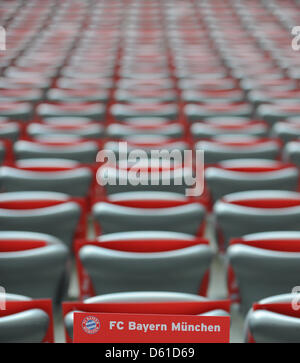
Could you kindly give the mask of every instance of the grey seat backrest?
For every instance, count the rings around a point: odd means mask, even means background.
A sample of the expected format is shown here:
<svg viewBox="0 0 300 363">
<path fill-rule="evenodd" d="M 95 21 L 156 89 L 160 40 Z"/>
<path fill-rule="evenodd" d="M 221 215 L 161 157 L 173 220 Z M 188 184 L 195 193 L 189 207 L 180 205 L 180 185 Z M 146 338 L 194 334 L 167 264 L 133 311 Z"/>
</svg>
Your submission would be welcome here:
<svg viewBox="0 0 300 363">
<path fill-rule="evenodd" d="M 145 151 L 145 156 L 150 155 L 153 150 L 167 150 L 171 153 L 174 149 L 177 153 L 178 150 L 183 156 L 184 151 L 188 149 L 188 144 L 184 141 L 175 141 L 170 143 L 162 144 L 159 143 L 167 140 L 163 137 L 157 138 L 158 143 L 153 145 L 147 146 L 136 144 L 130 144 L 128 141 L 127 147 L 127 154 L 129 158 L 131 152 L 137 149 Z M 120 147 L 120 142 L 114 141 L 107 141 L 104 145 L 103 149 L 108 150 L 113 152 L 117 160 L 119 159 L 122 151 Z M 161 157 L 163 160 L 163 153 Z M 149 138 L 148 141 L 152 141 Z"/>
<path fill-rule="evenodd" d="M 300 165 L 300 142 L 298 141 L 289 141 L 285 146 L 283 150 L 283 153 L 284 159 L 294 164 L 299 167 Z"/>
<path fill-rule="evenodd" d="M 30 103 L 24 102 L 22 103 L 18 102 L 14 102 L 16 103 L 1 104 L 0 107 L 0 111 L 1 117 L 6 117 L 14 121 L 25 121 L 23 122 L 29 121 L 32 117 L 33 111 L 33 107 Z"/>
<path fill-rule="evenodd" d="M 121 120 L 126 118 L 145 117 L 143 118 L 154 117 L 165 117 L 169 119 L 173 119 L 177 118 L 178 114 L 178 108 L 175 104 L 171 104 L 163 105 L 157 109 L 141 110 L 138 108 L 133 108 L 123 104 L 116 104 L 111 107 L 112 114 L 116 119 Z"/>
<path fill-rule="evenodd" d="M 5 231 L 9 230 L 38 232 L 52 235 L 63 241 L 66 246 L 71 247 L 81 212 L 79 205 L 74 202 L 68 201 L 68 196 L 62 193 L 46 192 L 17 192 L 13 193 L 2 193 L 0 196 L 0 202 L 10 201 L 35 200 L 67 200 L 64 203 L 52 206 L 42 208 L 24 209 L 12 209 L 0 208 L 0 231 Z"/>
<path fill-rule="evenodd" d="M 144 87 L 146 85 L 148 89 L 156 88 L 163 89 L 174 89 L 174 82 L 169 79 L 171 78 L 166 78 L 164 79 L 149 79 L 145 80 L 133 79 L 121 79 L 116 83 L 116 87 L 119 89 L 135 89 L 140 87 Z"/>
<path fill-rule="evenodd" d="M 249 172 L 226 170 L 226 166 L 231 167 L 250 167 L 279 165 L 277 163 L 269 160 L 257 159 L 246 159 L 242 161 L 236 160 L 229 160 L 226 162 L 220 163 L 220 167 L 224 165 L 225 169 L 212 166 L 207 168 L 205 172 L 205 179 L 214 202 L 227 194 L 250 190 L 284 190 L 297 191 L 299 182 L 299 172 L 297 168 L 292 166 L 284 169 L 260 172 Z"/>
<path fill-rule="evenodd" d="M 2 126 L 0 122 L 0 138 L 3 139 L 8 139 L 12 141 L 16 141 L 18 139 L 20 132 L 20 128 L 18 124 L 14 122 L 12 122 L 8 123 L 3 125 Z"/>
<path fill-rule="evenodd" d="M 153 230 L 169 231 L 185 233 L 196 235 L 205 217 L 205 210 L 203 206 L 197 203 L 193 203 L 169 208 L 151 208 L 147 209 L 122 206 L 105 202 L 99 202 L 94 205 L 93 210 L 93 215 L 95 219 L 100 225 L 103 234 L 109 233 L 130 231 Z M 173 196 L 177 198 L 178 194 L 172 193 L 148 192 L 140 193 L 121 193 L 125 197 L 130 194 L 136 195 L 142 199 L 147 198 L 160 198 L 162 199 Z M 120 196 L 116 194 L 110 197 L 116 196 L 115 201 Z"/>
<path fill-rule="evenodd" d="M 184 90 L 182 93 L 182 100 L 187 103 L 199 103 L 206 102 L 210 103 L 214 102 L 216 103 L 241 102 L 244 100 L 245 96 L 243 92 L 239 90 L 229 91 L 231 92 L 226 92 L 226 91 L 220 95 L 217 92 L 216 94 L 203 92 L 203 91 L 195 89 L 190 89 L 192 90 Z"/>
<path fill-rule="evenodd" d="M 74 117 L 67 116 L 65 117 L 55 117 L 43 118 L 43 122 L 44 124 L 58 126 L 62 124 L 71 126 L 78 125 L 83 125 L 91 123 L 91 120 L 87 117 L 82 117 L 78 116 Z"/>
<path fill-rule="evenodd" d="M 95 78 L 95 77 L 84 80 L 84 79 L 61 77 L 57 80 L 57 87 L 61 88 L 72 89 L 76 89 L 93 88 L 99 91 L 99 90 L 104 89 L 110 89 L 113 87 L 113 83 L 111 79 L 107 78 Z"/>
<path fill-rule="evenodd" d="M 21 249 L 16 251 L 0 252 L 0 285 L 5 287 L 8 291 L 13 291 L 18 294 L 23 294 L 38 299 L 45 298 L 49 298 L 56 302 L 59 300 L 66 271 L 66 265 L 69 253 L 67 247 L 59 240 L 52 236 L 40 233 L 26 232 L 14 232 L 6 231 L 0 233 L 0 245 L 3 240 L 9 248 L 10 241 L 42 241 L 47 244 L 42 247 L 26 250 Z"/>
<path fill-rule="evenodd" d="M 248 314 L 245 325 L 245 341 L 248 341 L 247 336 L 249 332 L 256 343 L 300 343 L 300 320 L 299 318 L 262 309 L 254 311 L 251 309 Z M 294 294 L 283 294 L 270 297 L 259 301 L 260 304 L 285 303 L 291 303 L 295 296 Z"/>
<path fill-rule="evenodd" d="M 186 293 L 163 291 L 139 291 L 137 292 L 132 292 L 114 293 L 102 295 L 91 298 L 85 300 L 84 303 L 90 304 L 97 303 L 116 303 L 125 302 L 129 303 L 142 302 L 193 302 L 210 301 L 207 298 L 197 295 Z M 72 312 L 65 316 L 65 320 L 64 321 L 67 331 L 71 338 L 73 337 L 73 329 L 74 313 Z M 225 310 L 216 309 L 199 315 L 206 316 L 230 316 Z"/>
<path fill-rule="evenodd" d="M 41 100 L 43 96 L 43 94 L 40 89 L 39 91 L 38 89 L 27 90 L 24 93 L 22 89 L 21 92 L 14 92 L 10 93 L 9 90 L 5 89 L 0 89 L 0 101 L 4 103 L 9 102 L 27 102 L 35 104 Z"/>
<path fill-rule="evenodd" d="M 204 150 L 205 164 L 212 164 L 220 162 L 225 160 L 236 159 L 247 159 L 251 158 L 268 159 L 274 160 L 279 156 L 280 150 L 279 144 L 274 141 L 271 141 L 260 144 L 249 145 L 241 146 L 234 146 L 214 143 L 214 142 L 203 141 L 199 141 L 196 145 L 196 149 Z"/>
<path fill-rule="evenodd" d="M 103 294 L 115 292 L 138 291 L 145 290 L 170 291 L 192 293 L 197 294 L 200 288 L 201 282 L 211 263 L 213 255 L 212 249 L 207 245 L 198 245 L 177 250 L 152 253 L 142 253 L 126 252 L 119 250 L 113 250 L 101 247 L 88 245 L 83 247 L 79 253 L 80 259 L 84 267 L 91 279 L 96 294 Z"/>
<path fill-rule="evenodd" d="M 294 200 L 299 200 L 299 193 L 284 191 L 279 191 L 261 190 L 259 191 L 251 191 L 229 194 L 215 204 L 214 211 L 216 218 L 216 222 L 223 239 L 226 247 L 232 238 L 240 237 L 247 234 L 260 232 L 288 230 L 300 230 L 299 217 L 300 219 L 300 205 L 291 207 L 281 208 L 256 208 L 248 206 L 239 205 L 230 203 L 230 202 L 254 199 L 271 200 L 283 198 Z"/>
<path fill-rule="evenodd" d="M 40 343 L 44 338 L 48 328 L 50 321 L 49 317 L 43 310 L 39 309 L 30 309 L 22 312 L 5 316 L 0 318 L 0 343 Z M 29 298 L 22 296 L 11 294 L 6 294 L 7 301 L 26 301 L 30 300 Z"/>
<path fill-rule="evenodd" d="M 56 135 L 72 135 L 88 139 L 98 139 L 104 136 L 104 128 L 101 124 L 97 124 L 93 123 L 94 124 L 87 125 L 83 128 L 72 129 L 68 128 L 60 128 L 53 125 L 47 125 L 35 123 L 31 123 L 27 128 L 27 132 L 30 137 L 34 138 L 38 138 L 39 136 Z"/>
<path fill-rule="evenodd" d="M 279 122 L 275 123 L 272 129 L 272 132 L 274 136 L 278 137 L 286 144 L 287 142 L 295 140 L 300 138 L 300 125 L 287 122 Z"/>
<path fill-rule="evenodd" d="M 107 102 L 109 95 L 107 91 L 99 90 L 92 93 L 85 94 L 85 90 L 83 89 L 82 95 L 78 90 L 78 93 L 74 94 L 65 89 L 53 88 L 48 91 L 47 95 L 47 99 L 53 102 Z"/>
<path fill-rule="evenodd" d="M 261 104 L 257 109 L 257 115 L 258 115 L 260 119 L 262 119 L 272 125 L 279 121 L 281 121 L 290 117 L 296 117 L 300 116 L 300 107 L 298 111 L 292 110 L 293 108 L 292 106 L 290 111 L 289 108 L 290 107 L 282 108 L 278 105 L 272 104 Z"/>
<path fill-rule="evenodd" d="M 183 136 L 183 129 L 181 125 L 177 123 L 168 125 L 168 127 L 160 128 L 149 129 L 147 128 L 129 127 L 125 125 L 117 124 L 112 124 L 108 126 L 106 130 L 108 137 L 115 139 L 126 138 L 130 136 L 137 135 L 161 135 L 174 138 L 178 138 Z"/>
<path fill-rule="evenodd" d="M 260 248 L 243 244 L 235 244 L 228 247 L 227 254 L 230 264 L 233 268 L 239 289 L 241 301 L 241 309 L 244 314 L 251 308 L 252 304 L 266 297 L 290 291 L 300 282 L 298 278 L 300 271 L 300 252 L 295 252 L 277 251 L 270 249 Z M 276 239 L 280 238 L 300 240 L 300 232 L 289 233 L 287 232 L 270 232 L 268 233 L 261 233 L 250 235 L 244 237 L 246 241 Z"/>
<path fill-rule="evenodd" d="M 206 139 L 214 137 L 218 135 L 222 135 L 243 134 L 261 137 L 266 137 L 268 131 L 266 127 L 262 124 L 252 125 L 246 128 L 231 128 L 219 127 L 216 124 L 199 122 L 200 123 L 195 123 L 191 125 L 191 131 L 192 135 L 196 138 L 202 139 Z"/>
<path fill-rule="evenodd" d="M 144 95 L 142 91 L 142 95 L 137 97 L 134 91 L 132 92 L 125 89 L 117 89 L 114 96 L 117 102 L 142 102 L 140 103 L 151 102 L 155 103 L 162 102 L 172 102 L 176 101 L 177 97 L 175 92 L 171 91 L 166 91 L 161 94 L 157 94 L 150 95 L 148 98 L 147 89 L 146 89 Z"/>
<path fill-rule="evenodd" d="M 168 170 L 157 173 L 140 173 L 137 179 L 138 184 L 130 183 L 127 170 L 112 168 L 104 168 L 98 172 L 97 177 L 102 178 L 106 180 L 105 190 L 107 194 L 140 191 L 151 191 L 170 192 L 174 193 L 185 194 L 187 189 L 191 186 L 193 179 L 193 169 L 185 167 L 187 168 L 179 168 L 172 170 Z"/>
<path fill-rule="evenodd" d="M 66 145 L 62 146 L 56 145 L 44 145 L 29 141 L 20 140 L 15 143 L 14 147 L 14 151 L 17 159 L 40 158 L 57 158 L 68 159 L 77 161 L 81 163 L 95 163 L 98 150 L 98 145 L 92 141 L 88 141 L 83 143 Z"/>
<path fill-rule="evenodd" d="M 92 173 L 89 168 L 83 167 L 77 169 L 61 171 L 47 172 L 39 172 L 19 169 L 11 167 L 0 167 L 0 183 L 2 191 L 7 192 L 30 191 L 50 191 L 54 192 L 65 193 L 75 197 L 87 197 L 92 180 Z M 59 166 L 59 160 L 56 159 L 40 159 L 41 163 L 45 162 L 45 165 L 55 165 L 55 160 Z"/>
<path fill-rule="evenodd" d="M 37 112 L 40 117 L 61 117 L 72 116 L 76 117 L 77 116 L 87 117 L 96 121 L 96 120 L 103 119 L 105 114 L 105 107 L 98 103 L 94 104 L 86 105 L 81 109 L 76 108 L 72 108 L 72 104 L 69 105 L 68 109 L 63 108 L 58 105 L 54 105 L 45 103 L 41 104 L 37 107 Z"/>
<path fill-rule="evenodd" d="M 232 109 L 224 107 L 224 109 L 220 109 L 207 108 L 206 106 L 193 104 L 187 104 L 184 109 L 185 114 L 189 121 L 193 122 L 194 121 L 198 121 L 205 118 L 209 117 L 228 116 L 247 117 L 251 117 L 253 111 L 251 105 L 246 104 L 238 107 L 239 108 L 232 108 Z"/>
</svg>

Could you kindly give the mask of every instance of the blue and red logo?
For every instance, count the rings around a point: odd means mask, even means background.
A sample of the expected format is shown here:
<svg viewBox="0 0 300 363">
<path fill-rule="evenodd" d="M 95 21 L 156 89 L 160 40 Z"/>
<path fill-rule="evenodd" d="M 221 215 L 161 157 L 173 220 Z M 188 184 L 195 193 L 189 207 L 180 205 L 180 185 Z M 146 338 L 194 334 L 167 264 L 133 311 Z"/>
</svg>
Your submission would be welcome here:
<svg viewBox="0 0 300 363">
<path fill-rule="evenodd" d="M 93 316 L 89 316 L 85 318 L 84 318 L 82 322 L 82 328 L 85 333 L 90 334 L 96 334 L 100 329 L 100 320 Z"/>
</svg>

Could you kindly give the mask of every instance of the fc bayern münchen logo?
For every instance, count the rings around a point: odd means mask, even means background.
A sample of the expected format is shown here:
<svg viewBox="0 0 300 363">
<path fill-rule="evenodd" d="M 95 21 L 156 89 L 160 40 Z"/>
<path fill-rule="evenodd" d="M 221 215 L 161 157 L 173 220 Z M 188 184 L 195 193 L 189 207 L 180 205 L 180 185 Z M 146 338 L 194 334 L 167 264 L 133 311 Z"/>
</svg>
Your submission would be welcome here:
<svg viewBox="0 0 300 363">
<path fill-rule="evenodd" d="M 82 328 L 86 334 L 95 334 L 99 331 L 100 327 L 100 322 L 96 317 L 92 316 L 87 316 L 89 317 L 84 318 L 82 322 Z"/>
</svg>

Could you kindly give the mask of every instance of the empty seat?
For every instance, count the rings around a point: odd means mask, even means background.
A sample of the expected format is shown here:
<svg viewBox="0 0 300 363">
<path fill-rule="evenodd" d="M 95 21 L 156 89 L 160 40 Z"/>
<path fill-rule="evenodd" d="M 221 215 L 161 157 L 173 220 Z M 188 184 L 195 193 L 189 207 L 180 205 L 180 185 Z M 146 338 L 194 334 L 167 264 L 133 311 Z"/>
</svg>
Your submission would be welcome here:
<svg viewBox="0 0 300 363">
<path fill-rule="evenodd" d="M 94 76 L 95 77 L 97 78 L 102 77 L 111 77 L 113 74 L 114 69 L 110 65 L 102 70 L 102 69 L 98 67 L 98 69 L 90 69 L 87 67 L 77 66 L 73 65 L 75 66 L 70 65 L 61 69 L 61 76 L 63 77 L 79 79 L 88 79 Z"/>
<path fill-rule="evenodd" d="M 250 343 L 299 343 L 300 329 L 300 321 L 299 310 L 293 309 L 292 305 L 293 299 L 299 300 L 294 294 L 288 293 L 286 294 L 276 295 L 258 301 L 248 313 L 245 325 L 245 342 Z"/>
<path fill-rule="evenodd" d="M 0 314 L 0 343 L 39 343 L 43 342 L 51 323 L 49 315 L 44 310 L 36 308 L 22 308 L 22 302 L 32 300 L 29 298 L 24 296 L 13 294 L 6 294 L 5 297 L 7 301 L 17 302 L 21 303 L 18 309 L 18 312 L 11 311 L 4 311 L 4 315 Z"/>
<path fill-rule="evenodd" d="M 20 67 L 16 66 L 10 66 L 4 71 L 3 75 L 7 77 L 8 78 L 18 79 L 19 78 L 23 79 L 30 78 L 28 79 L 33 78 L 40 75 L 40 71 L 33 68 Z M 57 73 L 57 69 L 50 69 L 46 70 L 47 69 L 43 70 L 43 78 L 47 79 L 50 78 L 55 77 Z"/>
<path fill-rule="evenodd" d="M 248 78 L 241 80 L 240 85 L 243 90 L 247 92 L 254 90 L 268 90 L 270 89 L 274 91 L 283 91 L 281 92 L 296 90 L 297 88 L 297 81 L 294 79 L 289 78 L 261 79 L 257 78 L 252 80 Z"/>
<path fill-rule="evenodd" d="M 298 141 L 299 140 L 295 141 L 291 141 L 286 144 L 283 150 L 283 156 L 285 160 L 294 164 L 299 167 L 300 167 L 300 140 Z"/>
<path fill-rule="evenodd" d="M 83 104 L 78 103 L 74 104 L 70 103 L 66 104 L 52 104 L 42 103 L 37 108 L 37 113 L 41 118 L 50 117 L 63 117 L 70 116 L 68 117 L 74 116 L 87 117 L 96 121 L 103 119 L 105 115 L 105 108 L 102 104 L 98 103 L 91 104 L 81 103 Z"/>
<path fill-rule="evenodd" d="M 175 102 L 177 99 L 177 95 L 173 90 L 163 89 L 159 89 L 149 90 L 144 88 L 140 89 L 130 89 L 129 90 L 123 89 L 116 90 L 114 97 L 115 97 L 116 101 L 121 102 L 127 102 L 134 103 L 136 102 L 141 103 L 145 103 L 149 102 L 150 103 L 171 102 Z"/>
<path fill-rule="evenodd" d="M 106 102 L 108 101 L 109 93 L 105 90 L 100 90 L 96 91 L 93 89 L 88 88 L 82 89 L 69 89 L 53 88 L 48 91 L 47 95 L 47 99 L 51 102 L 66 103 L 75 103 Z"/>
<path fill-rule="evenodd" d="M 158 79 L 120 79 L 116 84 L 116 88 L 119 89 L 133 90 L 138 89 L 146 89 L 150 90 L 165 89 L 173 89 L 174 87 L 174 83 L 170 78 L 166 78 L 162 79 L 156 78 Z"/>
<path fill-rule="evenodd" d="M 230 121 L 230 119 L 226 122 L 221 120 L 221 122 L 208 122 L 194 123 L 191 127 L 191 132 L 194 138 L 201 139 L 208 139 L 213 138 L 219 135 L 246 135 L 262 137 L 266 137 L 268 132 L 267 127 L 264 123 L 255 121 L 243 122 L 234 122 L 234 120 Z"/>
<path fill-rule="evenodd" d="M 275 139 L 258 138 L 250 136 L 229 135 L 227 136 L 220 136 L 210 140 L 199 141 L 195 145 L 196 149 L 204 151 L 205 164 L 214 164 L 225 160 L 236 159 L 247 159 L 251 158 L 262 159 L 272 159 L 270 160 L 278 159 L 280 155 L 281 145 L 279 141 Z"/>
<path fill-rule="evenodd" d="M 195 183 L 193 177 L 193 169 L 189 166 L 178 165 L 174 163 L 162 160 L 148 159 L 140 159 L 137 166 L 133 165 L 125 165 L 120 161 L 116 167 L 103 165 L 97 172 L 97 178 L 98 184 L 103 185 L 106 193 L 108 194 L 139 191 L 162 191 L 185 194 L 187 189 L 192 187 Z"/>
<path fill-rule="evenodd" d="M 0 111 L 1 117 L 6 117 L 14 121 L 20 121 L 25 122 L 29 121 L 32 117 L 33 111 L 32 105 L 30 103 L 22 102 L 24 103 L 18 102 L 4 102 L 6 103 L 1 103 L 0 107 Z"/>
<path fill-rule="evenodd" d="M 191 201 L 187 198 L 179 194 L 163 192 L 130 192 L 110 195 L 107 201 L 96 203 L 93 208 L 93 215 L 95 220 L 99 225 L 103 234 L 109 233 L 130 231 L 153 230 L 170 231 L 186 233 L 200 236 L 203 234 L 205 214 L 205 208 L 199 203 Z"/>
<path fill-rule="evenodd" d="M 122 146 L 119 141 L 108 141 L 104 143 L 103 150 L 110 150 L 115 156 L 118 161 L 122 153 L 124 159 L 124 153 L 129 159 L 133 157 L 137 149 L 141 154 L 144 150 L 144 158 L 151 155 L 152 151 L 165 150 L 169 151 L 165 157 L 169 157 L 171 152 L 174 151 L 178 152 L 183 155 L 185 150 L 188 150 L 189 144 L 184 140 L 174 140 L 164 136 L 156 135 L 145 135 L 139 135 L 128 137 L 126 141 L 126 149 L 124 146 L 124 140 Z M 134 151 L 131 156 L 130 155 L 132 151 Z"/>
<path fill-rule="evenodd" d="M 40 233 L 27 232 L 23 231 L 18 232 L 4 231 L 0 233 L 0 281 L 7 291 L 13 291 L 18 294 L 23 294 L 37 299 L 48 298 L 52 299 L 55 303 L 59 302 L 65 292 L 65 284 L 69 273 L 66 269 L 69 252 L 66 246 L 58 239 L 52 236 Z"/>
<path fill-rule="evenodd" d="M 242 103 L 243 104 L 231 104 L 227 105 L 217 104 L 218 105 L 210 104 L 199 105 L 193 104 L 189 104 L 184 107 L 184 111 L 187 118 L 190 122 L 199 121 L 209 117 L 227 116 L 248 117 L 252 117 L 252 109 L 251 105 Z"/>
<path fill-rule="evenodd" d="M 229 103 L 242 102 L 245 97 L 244 92 L 238 89 L 222 90 L 204 90 L 190 89 L 182 91 L 182 98 L 184 102 L 189 103 Z"/>
<path fill-rule="evenodd" d="M 87 117 L 82 117 L 78 116 L 74 117 L 70 116 L 65 116 L 67 117 L 47 117 L 42 119 L 42 123 L 44 124 L 58 126 L 62 125 L 73 126 L 89 124 L 94 123 L 93 120 L 92 120 Z"/>
<path fill-rule="evenodd" d="M 236 89 L 237 85 L 237 83 L 235 79 L 231 78 L 220 78 L 218 79 L 214 78 L 209 79 L 193 78 L 195 79 L 190 78 L 188 79 L 181 79 L 178 81 L 178 85 L 179 89 L 184 90 L 198 90 L 205 91 L 209 90 L 214 91 L 223 91 Z"/>
<path fill-rule="evenodd" d="M 74 197 L 81 197 L 86 198 L 90 195 L 92 183 L 93 173 L 90 168 L 82 166 L 77 162 L 69 160 L 59 159 L 26 159 L 17 161 L 13 167 L 0 167 L 0 182 L 1 190 L 5 192 L 34 191 L 49 191 L 69 194 Z"/>
<path fill-rule="evenodd" d="M 37 138 L 41 136 L 54 135 L 64 135 L 69 136 L 69 135 L 87 139 L 101 139 L 104 135 L 104 128 L 101 124 L 97 123 L 92 123 L 77 125 L 64 125 L 62 121 L 61 124 L 55 125 L 44 124 L 38 123 L 32 123 L 27 126 L 26 132 L 30 138 Z"/>
<path fill-rule="evenodd" d="M 256 106 L 263 104 L 283 102 L 291 102 L 296 103 L 300 96 L 300 91 L 296 89 L 289 90 L 285 90 L 277 91 L 279 90 L 265 89 L 261 90 L 257 89 L 259 90 L 253 90 L 249 92 L 247 97 L 250 102 Z"/>
<path fill-rule="evenodd" d="M 235 193 L 226 195 L 215 204 L 214 210 L 216 217 L 216 221 L 218 230 L 220 246 L 224 245 L 226 247 L 232 238 L 240 237 L 246 234 L 259 232 L 289 230 L 300 230 L 299 218 L 300 216 L 300 194 L 288 191 L 274 191 L 266 190 L 264 191 L 248 191 Z"/>
<path fill-rule="evenodd" d="M 288 122 L 286 121 L 284 122 L 279 122 L 275 123 L 272 129 L 272 132 L 274 136 L 280 138 L 285 144 L 290 141 L 296 140 L 300 138 L 300 123 L 291 121 Z"/>
<path fill-rule="evenodd" d="M 15 143 L 14 148 L 16 159 L 21 160 L 19 159 L 46 158 L 50 158 L 54 159 L 56 158 L 73 160 L 83 164 L 94 164 L 96 161 L 96 157 L 99 150 L 99 145 L 97 141 L 91 140 L 72 139 L 72 138 L 63 137 L 60 139 L 58 138 L 46 141 L 44 140 L 33 141 L 25 140 L 20 140 Z"/>
<path fill-rule="evenodd" d="M 41 77 L 35 76 L 37 77 L 27 77 L 23 78 L 19 77 L 15 78 L 9 77 L 0 77 L 0 88 L 3 89 L 39 89 L 44 90 L 48 89 L 51 85 L 51 81 L 52 80 Z"/>
<path fill-rule="evenodd" d="M 214 202 L 227 194 L 250 190 L 283 190 L 298 191 L 299 185 L 299 173 L 298 168 L 292 165 L 270 160 L 258 159 L 239 159 L 235 160 L 227 160 L 215 165 L 209 166 L 205 171 L 205 179 L 213 201 Z"/>
<path fill-rule="evenodd" d="M 262 119 L 272 125 L 277 122 L 280 121 L 284 120 L 291 117 L 299 117 L 300 115 L 300 108 L 299 106 L 296 102 L 293 106 L 293 104 L 263 104 L 258 107 L 257 111 L 257 115 Z"/>
<path fill-rule="evenodd" d="M 20 89 L 8 88 L 6 89 L 0 89 L 0 99 L 1 103 L 12 102 L 25 102 L 34 103 L 34 104 L 42 100 L 43 95 L 42 91 L 38 89 Z"/>
<path fill-rule="evenodd" d="M 98 91 L 102 89 L 111 89 L 113 84 L 111 79 L 109 78 L 103 78 L 93 77 L 83 79 L 60 77 L 57 81 L 57 87 L 64 89 L 77 90 L 88 89 L 92 89 Z"/>
<path fill-rule="evenodd" d="M 135 292 L 115 293 L 98 296 L 87 299 L 82 302 L 85 304 L 99 304 L 98 310 L 104 312 L 118 313 L 155 314 L 191 315 L 210 316 L 230 316 L 229 307 L 227 301 L 213 301 L 201 296 L 192 294 L 184 293 L 161 291 L 144 291 L 140 292 Z M 64 322 L 66 330 L 66 338 L 67 342 L 71 342 L 73 337 L 73 333 L 74 311 L 68 311 L 68 309 L 64 309 L 65 313 L 64 318 Z M 203 302 L 210 303 L 209 306 L 198 304 L 194 307 L 185 303 L 199 303 Z M 75 311 L 79 311 L 74 303 Z M 85 309 L 82 306 L 81 311 Z"/>
<path fill-rule="evenodd" d="M 232 291 L 231 286 L 237 286 L 242 312 L 247 312 L 253 303 L 265 297 L 290 291 L 298 284 L 298 277 L 300 270 L 300 232 L 268 232 L 245 235 L 243 237 L 231 240 L 227 253 L 232 273 L 229 282 L 229 291 Z"/>
<path fill-rule="evenodd" d="M 213 252 L 207 240 L 201 239 L 175 239 L 160 238 L 146 239 L 131 239 L 110 240 L 80 243 L 76 246 L 76 252 L 78 256 L 78 268 L 80 276 L 80 288 L 82 297 L 115 292 L 148 290 L 185 292 L 204 295 L 207 293 L 208 273 L 213 256 Z"/>
<path fill-rule="evenodd" d="M 111 112 L 114 117 L 118 120 L 129 118 L 142 117 L 146 118 L 149 117 L 165 117 L 169 119 L 174 119 L 178 117 L 178 108 L 176 104 L 152 104 L 148 105 L 146 104 L 142 105 L 138 104 L 128 104 L 130 105 L 122 104 L 114 104 L 111 108 Z"/>
<path fill-rule="evenodd" d="M 0 122 L 0 139 L 6 139 L 11 141 L 14 142 L 19 138 L 20 132 L 20 127 L 19 123 L 15 122 Z"/>
<path fill-rule="evenodd" d="M 50 192 L 17 192 L 13 193 L 2 193 L 0 196 L 0 230 L 4 231 L 8 230 L 37 232 L 49 234 L 54 236 L 61 240 L 70 248 L 76 231 L 80 227 L 84 229 L 85 226 L 80 226 L 79 221 L 81 215 L 83 216 L 81 205 L 65 194 Z"/>
<path fill-rule="evenodd" d="M 108 126 L 106 130 L 108 137 L 114 139 L 125 139 L 132 136 L 137 135 L 160 135 L 172 138 L 178 138 L 183 137 L 184 130 L 182 125 L 178 123 L 169 123 L 161 125 L 153 125 L 150 120 L 149 124 L 139 126 L 139 124 L 135 125 L 128 124 L 124 123 L 123 124 L 115 123 Z"/>
</svg>

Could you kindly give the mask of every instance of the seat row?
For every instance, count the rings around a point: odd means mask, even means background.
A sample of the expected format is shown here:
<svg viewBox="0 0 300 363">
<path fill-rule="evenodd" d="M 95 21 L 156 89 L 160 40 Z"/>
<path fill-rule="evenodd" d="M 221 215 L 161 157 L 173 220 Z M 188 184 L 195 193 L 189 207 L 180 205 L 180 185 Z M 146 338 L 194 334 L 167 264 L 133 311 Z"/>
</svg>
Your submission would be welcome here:
<svg viewBox="0 0 300 363">
<path fill-rule="evenodd" d="M 64 323 L 67 342 L 72 342 L 73 336 L 74 312 L 89 312 L 91 308 L 97 312 L 114 313 L 122 313 L 149 314 L 154 313 L 180 315 L 217 316 L 231 316 L 227 301 L 212 301 L 200 296 L 182 293 L 150 291 L 152 292 L 138 292 L 116 293 L 98 296 L 86 300 L 82 303 L 64 303 Z M 281 294 L 260 300 L 250 309 L 246 319 L 244 341 L 254 343 L 297 343 L 300 329 L 299 311 L 291 308 L 295 295 L 291 294 Z M 29 341 L 37 343 L 42 342 L 53 342 L 53 318 L 51 310 L 47 305 L 23 296 L 10 294 L 6 296 L 8 310 L 4 313 L 0 311 L 0 343 L 11 342 L 21 343 Z"/>
</svg>

